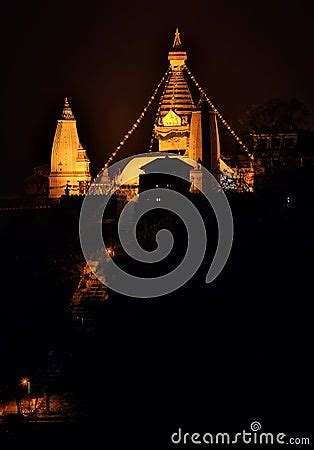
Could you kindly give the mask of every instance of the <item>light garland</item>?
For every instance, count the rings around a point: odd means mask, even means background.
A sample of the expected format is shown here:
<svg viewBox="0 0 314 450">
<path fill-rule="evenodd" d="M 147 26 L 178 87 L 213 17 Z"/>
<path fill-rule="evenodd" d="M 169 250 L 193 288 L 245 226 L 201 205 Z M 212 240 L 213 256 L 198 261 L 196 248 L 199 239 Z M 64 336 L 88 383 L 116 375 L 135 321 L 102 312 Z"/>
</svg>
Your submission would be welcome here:
<svg viewBox="0 0 314 450">
<path fill-rule="evenodd" d="M 160 88 L 164 81 L 168 76 L 169 74 L 170 68 L 168 68 L 166 72 L 158 84 L 152 95 L 146 105 L 142 112 L 134 123 L 133 125 L 124 136 L 122 140 L 121 140 L 119 144 L 111 154 L 111 155 L 108 159 L 103 169 L 99 172 L 98 176 L 102 174 L 104 170 L 106 170 L 113 159 L 121 148 L 126 142 L 136 129 L 139 125 L 144 117 L 150 106 L 154 100 Z"/>
<path fill-rule="evenodd" d="M 152 103 L 154 101 L 159 90 L 166 78 L 165 86 L 158 105 L 158 110 L 156 116 L 154 125 L 156 125 L 159 116 L 164 95 L 166 89 L 169 82 L 172 71 L 170 66 L 158 84 L 152 95 L 147 103 L 145 107 L 132 126 L 124 136 L 115 149 L 111 154 L 106 163 L 99 173 L 98 176 L 102 174 L 108 167 L 121 148 L 138 127 Z M 228 123 L 207 95 L 203 88 L 202 88 L 186 65 L 184 67 L 193 82 L 200 93 L 205 99 L 214 112 L 215 112 L 222 123 L 248 155 L 251 160 L 255 159 L 251 153 L 250 153 L 249 149 L 240 138 Z M 149 152 L 152 152 L 152 150 L 154 139 L 154 129 L 153 132 L 150 143 L 149 148 Z M 175 82 L 176 85 L 176 79 Z"/>
<path fill-rule="evenodd" d="M 222 123 L 235 139 L 241 146 L 247 154 L 252 161 L 254 158 L 252 154 L 250 153 L 249 149 L 243 142 L 233 129 L 231 127 L 218 110 L 202 88 L 186 65 L 185 64 L 185 68 L 192 81 L 193 81 L 200 94 L 204 96 L 205 99 L 210 106 L 213 110 L 218 116 Z"/>
</svg>

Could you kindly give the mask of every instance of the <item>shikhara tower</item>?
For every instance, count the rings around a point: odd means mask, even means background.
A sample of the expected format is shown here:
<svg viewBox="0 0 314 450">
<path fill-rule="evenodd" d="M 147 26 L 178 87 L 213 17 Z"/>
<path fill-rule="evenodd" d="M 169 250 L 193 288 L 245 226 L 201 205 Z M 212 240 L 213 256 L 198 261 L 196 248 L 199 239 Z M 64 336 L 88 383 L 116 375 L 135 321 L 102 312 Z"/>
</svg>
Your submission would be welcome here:
<svg viewBox="0 0 314 450">
<path fill-rule="evenodd" d="M 57 121 L 57 126 L 54 138 L 51 157 L 51 170 L 49 178 L 49 198 L 56 200 L 66 193 L 73 195 L 78 194 L 84 194 L 91 181 L 91 177 L 89 169 L 90 162 L 79 140 L 77 129 L 76 122 L 67 98 L 65 98 L 63 110 L 61 119 Z"/>
</svg>

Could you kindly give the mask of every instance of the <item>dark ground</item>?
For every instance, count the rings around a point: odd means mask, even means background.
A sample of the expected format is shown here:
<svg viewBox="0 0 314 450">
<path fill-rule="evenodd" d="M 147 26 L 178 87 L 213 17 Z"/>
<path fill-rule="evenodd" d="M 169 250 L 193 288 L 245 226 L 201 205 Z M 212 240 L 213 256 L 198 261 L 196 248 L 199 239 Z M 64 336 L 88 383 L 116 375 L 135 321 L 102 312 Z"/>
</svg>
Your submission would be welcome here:
<svg viewBox="0 0 314 450">
<path fill-rule="evenodd" d="M 81 409 L 87 416 L 77 425 L 26 425 L 13 439 L 40 445 L 67 440 L 71 443 L 90 444 L 94 449 L 98 438 L 104 448 L 115 448 L 119 445 L 161 449 L 170 446 L 170 436 L 180 426 L 188 432 L 241 431 L 257 419 L 266 431 L 280 431 L 300 435 L 310 432 L 309 400 L 311 381 L 311 357 L 310 342 L 313 252 L 314 246 L 313 223 L 313 187 L 303 181 L 295 192 L 291 206 L 285 207 L 285 192 L 277 192 L 257 198 L 244 197 L 230 199 L 235 221 L 235 238 L 231 256 L 222 274 L 211 286 L 204 283 L 205 268 L 189 283 L 175 293 L 158 299 L 143 300 L 129 299 L 113 294 L 100 315 L 97 331 L 89 336 L 76 332 L 64 311 L 77 282 L 80 264 L 76 210 L 59 207 L 35 212 L 6 213 L 1 216 L 2 251 L 0 321 L 1 382 L 3 389 L 13 390 L 21 376 L 35 373 L 45 363 L 49 349 L 65 355 L 66 362 L 61 386 L 75 392 Z M 6 434 L 1 434 L 7 446 L 11 442 Z"/>
</svg>

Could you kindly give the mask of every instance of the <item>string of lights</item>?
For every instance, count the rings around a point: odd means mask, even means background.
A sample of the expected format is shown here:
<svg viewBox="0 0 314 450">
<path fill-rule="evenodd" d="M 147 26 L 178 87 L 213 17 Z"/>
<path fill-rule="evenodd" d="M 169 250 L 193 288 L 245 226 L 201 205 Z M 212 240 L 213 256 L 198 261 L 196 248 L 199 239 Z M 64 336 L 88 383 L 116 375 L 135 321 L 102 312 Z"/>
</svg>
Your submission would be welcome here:
<svg viewBox="0 0 314 450">
<path fill-rule="evenodd" d="M 192 81 L 193 81 L 200 94 L 204 96 L 205 99 L 212 109 L 216 113 L 218 117 L 226 128 L 228 130 L 238 143 L 244 150 L 247 154 L 251 160 L 253 160 L 253 156 L 250 152 L 248 147 L 247 147 L 236 133 L 224 118 L 207 95 L 203 88 L 202 88 L 186 65 L 185 64 L 185 68 Z"/>
<path fill-rule="evenodd" d="M 100 175 L 104 170 L 108 168 L 109 165 L 122 147 L 134 132 L 140 124 L 145 115 L 155 98 L 161 86 L 165 80 L 168 76 L 170 68 L 168 68 L 166 72 L 158 84 L 152 95 L 147 103 L 145 107 L 132 126 L 124 136 L 123 138 L 111 154 L 111 155 L 108 159 L 104 167 L 100 172 L 98 175 Z"/>
<path fill-rule="evenodd" d="M 132 126 L 124 136 L 123 138 L 111 154 L 103 168 L 98 175 L 100 175 L 103 171 L 107 169 L 110 164 L 121 148 L 138 127 L 152 103 L 155 99 L 161 86 L 164 82 L 166 80 L 164 89 L 159 101 L 158 105 L 158 109 L 155 120 L 155 126 L 159 116 L 163 98 L 163 96 L 169 82 L 172 71 L 170 66 L 158 84 L 152 95 L 148 101 L 145 107 Z M 186 65 L 184 67 L 190 78 L 200 93 L 205 99 L 214 112 L 215 111 L 218 117 L 222 123 L 248 155 L 251 160 L 253 160 L 253 156 L 250 152 L 248 147 L 244 143 L 224 118 L 222 115 L 207 95 L 203 88 L 201 86 Z M 153 151 L 152 150 L 154 139 L 154 134 L 153 132 L 150 142 L 149 148 L 149 152 Z"/>
<path fill-rule="evenodd" d="M 155 127 L 156 127 L 158 123 L 158 119 L 160 115 L 161 108 L 163 100 L 172 72 L 171 69 L 171 65 L 168 70 L 168 76 L 166 80 L 164 88 L 161 96 L 159 100 L 157 111 L 152 132 L 149 148 L 149 152 L 152 152 L 153 145 L 154 141 L 155 131 Z"/>
</svg>

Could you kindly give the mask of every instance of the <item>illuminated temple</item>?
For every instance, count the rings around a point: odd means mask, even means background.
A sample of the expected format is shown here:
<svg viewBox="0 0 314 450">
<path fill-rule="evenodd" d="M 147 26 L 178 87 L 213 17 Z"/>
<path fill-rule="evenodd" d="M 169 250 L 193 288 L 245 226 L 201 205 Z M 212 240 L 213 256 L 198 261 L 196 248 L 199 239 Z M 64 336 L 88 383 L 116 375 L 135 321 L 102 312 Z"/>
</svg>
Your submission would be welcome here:
<svg viewBox="0 0 314 450">
<path fill-rule="evenodd" d="M 168 158 L 175 158 L 190 165 L 190 175 L 191 189 L 202 189 L 202 174 L 201 165 L 211 172 L 220 183 L 228 181 L 228 188 L 243 190 L 243 184 L 239 185 L 238 180 L 245 181 L 246 190 L 252 190 L 253 182 L 253 170 L 251 164 L 244 168 L 230 168 L 221 157 L 217 117 L 243 148 L 245 146 L 211 102 L 190 72 L 186 65 L 187 55 L 183 48 L 178 30 L 176 30 L 174 41 L 171 49 L 168 54 L 169 67 L 167 71 L 144 110 L 109 158 L 102 172 L 102 177 L 97 179 L 92 185 L 92 193 L 106 193 L 115 186 L 126 192 L 128 197 L 138 194 L 140 175 L 145 174 L 145 166 L 158 158 L 165 158 L 167 152 Z M 68 102 L 66 98 L 61 120 L 58 123 L 53 145 L 51 164 L 51 171 L 49 179 L 50 198 L 57 199 L 65 193 L 73 195 L 85 193 L 86 189 L 90 183 L 89 160 L 79 141 L 75 120 Z M 134 154 L 147 153 L 141 157 L 131 159 L 120 173 L 114 179 L 110 179 L 108 169 L 118 152 L 139 125 L 152 101 L 157 97 L 158 92 L 159 100 L 153 128 L 152 140 L 149 149 L 140 149 Z M 190 87 L 193 81 L 196 93 L 192 94 Z"/>
<path fill-rule="evenodd" d="M 122 188 L 127 185 L 137 192 L 139 181 L 139 176 L 145 173 L 145 165 L 150 164 L 155 159 L 164 157 L 164 152 L 171 153 L 170 158 L 177 158 L 191 165 L 190 176 L 191 186 L 202 190 L 202 174 L 199 163 L 211 172 L 220 182 L 228 182 L 228 188 L 239 189 L 239 179 L 245 180 L 246 190 L 252 190 L 253 177 L 251 168 L 231 168 L 221 159 L 220 142 L 217 121 L 218 111 L 211 107 L 206 100 L 204 94 L 200 92 L 198 98 L 194 101 L 188 82 L 188 71 L 186 65 L 187 55 L 182 46 L 180 35 L 177 29 L 172 48 L 168 55 L 170 65 L 163 90 L 161 94 L 153 130 L 153 141 L 158 140 L 158 150 L 154 151 L 150 148 L 151 154 L 131 160 L 126 166 L 116 181 Z M 222 119 L 226 127 L 231 130 L 228 124 Z"/>
<path fill-rule="evenodd" d="M 66 97 L 64 104 L 62 115 L 58 121 L 53 143 L 51 158 L 51 169 L 49 177 L 49 197 L 52 199 L 58 199 L 65 194 L 73 195 L 86 193 L 88 187 L 91 179 L 89 168 L 90 161 L 80 142 L 77 129 L 76 122 L 67 98 Z"/>
<path fill-rule="evenodd" d="M 179 33 L 177 29 L 172 49 L 169 53 L 168 58 L 170 62 L 170 76 L 163 93 L 154 130 L 154 134 L 159 143 L 159 151 L 165 151 L 175 153 L 182 156 L 186 156 L 195 161 L 202 161 L 206 168 L 214 172 L 218 172 L 219 168 L 220 150 L 219 138 L 216 117 L 216 113 L 212 111 L 205 111 L 204 105 L 201 98 L 199 104 L 195 105 L 189 88 L 184 69 L 187 58 L 187 53 L 183 51 Z"/>
</svg>

